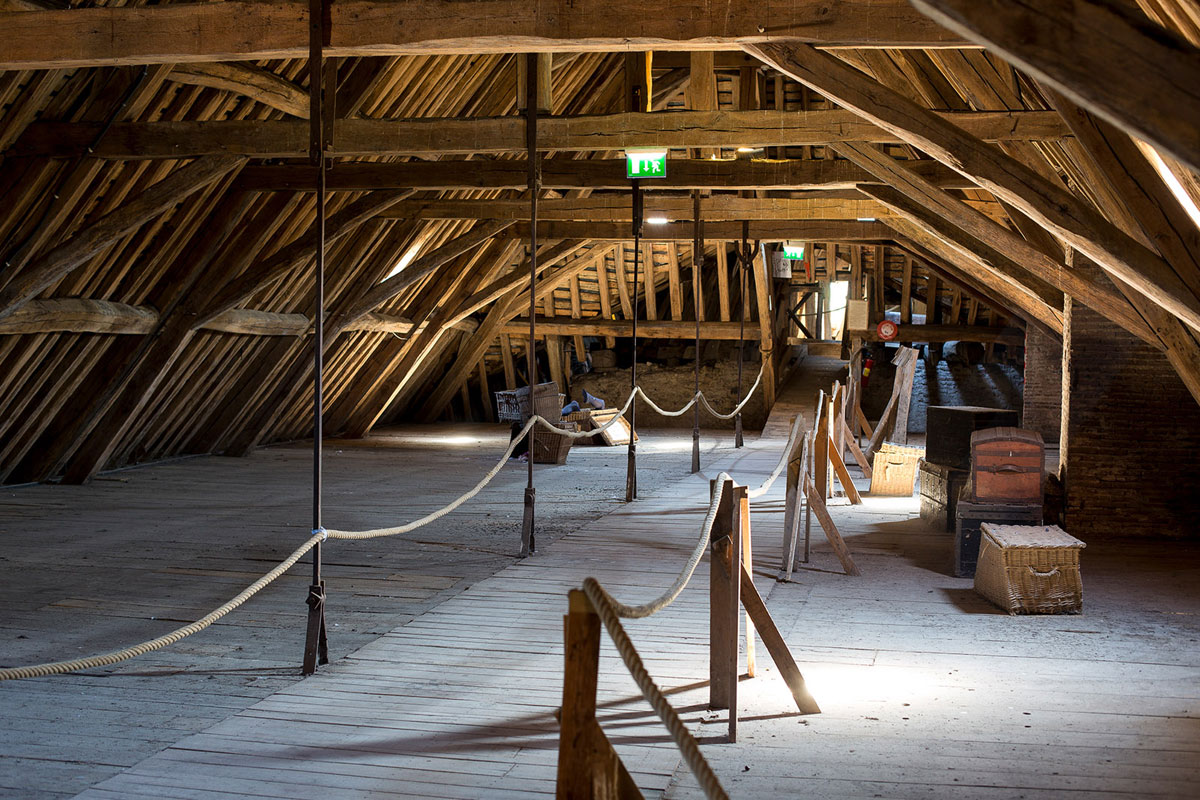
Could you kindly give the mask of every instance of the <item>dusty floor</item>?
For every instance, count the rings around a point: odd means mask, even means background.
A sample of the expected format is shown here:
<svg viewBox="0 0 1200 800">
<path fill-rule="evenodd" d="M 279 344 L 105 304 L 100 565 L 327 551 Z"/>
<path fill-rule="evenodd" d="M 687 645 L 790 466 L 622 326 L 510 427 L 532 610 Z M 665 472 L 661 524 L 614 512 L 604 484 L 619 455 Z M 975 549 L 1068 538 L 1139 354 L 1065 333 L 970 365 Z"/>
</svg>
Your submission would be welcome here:
<svg viewBox="0 0 1200 800">
<path fill-rule="evenodd" d="M 85 487 L 40 485 L 5 490 L 0 497 L 0 605 L 0 663 L 7 666 L 78 657 L 117 648 L 167 632 L 205 613 L 241 590 L 308 537 L 311 522 L 311 445 L 264 448 L 247 459 L 196 458 L 107 474 Z M 308 566 L 302 563 L 237 613 L 176 646 L 112 668 L 37 680 L 0 683 L 0 705 L 7 721 L 0 733 L 0 797 L 67 797 L 150 755 L 189 732 L 205 728 L 297 680 L 303 644 Z M 331 658 L 344 656 L 514 562 L 519 545 L 526 465 L 511 461 L 480 497 L 449 517 L 402 538 L 333 543 L 325 549 Z M 327 448 L 324 522 L 328 528 L 356 529 L 399 524 L 439 507 L 471 486 L 491 467 L 508 442 L 507 425 L 446 425 L 386 429 L 364 441 L 331 441 Z M 539 548 L 623 505 L 626 448 L 576 447 L 563 467 L 536 465 Z M 691 440 L 644 430 L 639 450 L 639 487 L 648 493 L 689 474 Z M 731 433 L 707 430 L 702 437 L 705 463 L 732 448 Z"/>
</svg>

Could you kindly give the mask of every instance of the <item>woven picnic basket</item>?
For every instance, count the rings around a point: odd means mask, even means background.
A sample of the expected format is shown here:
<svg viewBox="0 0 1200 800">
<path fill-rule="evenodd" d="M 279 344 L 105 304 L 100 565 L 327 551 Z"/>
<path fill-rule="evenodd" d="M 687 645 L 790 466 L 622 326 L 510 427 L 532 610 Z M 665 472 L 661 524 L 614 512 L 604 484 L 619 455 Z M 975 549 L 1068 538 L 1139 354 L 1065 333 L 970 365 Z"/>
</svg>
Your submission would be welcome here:
<svg viewBox="0 0 1200 800">
<path fill-rule="evenodd" d="M 1012 614 L 1035 614 L 1080 613 L 1082 609 L 1082 584 L 1080 570 L 1080 550 L 1086 545 L 1057 526 L 1037 526 L 1003 525 L 984 522 L 981 527 L 981 548 L 975 575 L 975 588 L 978 593 Z"/>
</svg>

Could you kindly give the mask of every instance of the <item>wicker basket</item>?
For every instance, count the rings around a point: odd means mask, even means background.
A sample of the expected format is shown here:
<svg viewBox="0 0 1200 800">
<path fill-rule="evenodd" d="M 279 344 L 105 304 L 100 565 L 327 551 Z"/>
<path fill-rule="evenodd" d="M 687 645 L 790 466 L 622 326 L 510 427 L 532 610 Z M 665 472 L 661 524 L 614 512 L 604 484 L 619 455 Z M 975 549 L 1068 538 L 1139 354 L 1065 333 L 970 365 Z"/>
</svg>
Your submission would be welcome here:
<svg viewBox="0 0 1200 800">
<path fill-rule="evenodd" d="M 565 463 L 569 451 L 575 440 L 570 437 L 553 434 L 545 430 L 541 425 L 536 425 L 531 433 L 532 437 L 532 455 L 535 463 L 560 465 Z M 577 432 L 581 429 L 578 423 L 569 422 L 556 422 L 555 427 L 568 432 Z"/>
<path fill-rule="evenodd" d="M 924 448 L 903 446 L 886 441 L 874 455 L 872 467 L 873 471 L 869 494 L 876 496 L 912 496 L 915 487 L 918 463 L 925 453 Z"/>
<path fill-rule="evenodd" d="M 975 577 L 975 591 L 1012 614 L 1025 613 L 1031 614 L 1082 613 L 1082 586 L 1079 565 L 1079 552 L 1086 545 L 1056 526 L 1024 526 L 983 523 L 980 554 Z"/>
<path fill-rule="evenodd" d="M 525 423 L 530 418 L 529 387 L 525 386 L 514 390 L 495 391 L 498 420 Z M 536 385 L 534 406 L 536 414 L 551 422 L 561 420 L 564 395 L 559 393 L 557 383 L 549 382 Z"/>
</svg>

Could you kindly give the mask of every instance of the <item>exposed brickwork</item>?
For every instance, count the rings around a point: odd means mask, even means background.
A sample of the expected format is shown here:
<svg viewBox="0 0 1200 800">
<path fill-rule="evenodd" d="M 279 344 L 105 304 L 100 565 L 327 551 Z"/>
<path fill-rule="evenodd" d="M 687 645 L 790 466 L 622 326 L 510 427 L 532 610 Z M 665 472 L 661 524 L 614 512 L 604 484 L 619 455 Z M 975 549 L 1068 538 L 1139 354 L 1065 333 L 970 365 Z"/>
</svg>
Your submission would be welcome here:
<svg viewBox="0 0 1200 800">
<path fill-rule="evenodd" d="M 1025 363 L 1022 427 L 1039 432 L 1046 443 L 1057 443 L 1060 438 L 1062 399 L 1062 346 L 1059 340 L 1030 325 L 1026 332 Z"/>
<path fill-rule="evenodd" d="M 1197 477 L 1200 473 L 1200 408 L 1161 354 L 1077 303 L 1071 311 L 1071 392 L 1068 427 L 1066 529 L 1086 542 L 1091 536 L 1170 536 L 1200 538 L 1200 494 L 1197 490 Z"/>
</svg>

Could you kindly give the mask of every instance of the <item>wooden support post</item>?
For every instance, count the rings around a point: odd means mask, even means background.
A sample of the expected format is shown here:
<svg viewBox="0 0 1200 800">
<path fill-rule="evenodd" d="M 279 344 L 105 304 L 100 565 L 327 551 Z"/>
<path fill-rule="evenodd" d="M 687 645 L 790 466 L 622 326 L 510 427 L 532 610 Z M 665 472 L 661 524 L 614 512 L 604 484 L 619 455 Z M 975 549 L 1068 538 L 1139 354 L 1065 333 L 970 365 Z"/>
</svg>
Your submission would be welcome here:
<svg viewBox="0 0 1200 800">
<path fill-rule="evenodd" d="M 492 399 L 490 391 L 486 361 L 484 358 L 480 358 L 478 365 L 478 375 L 480 398 L 483 410 L 484 420 L 490 423 L 495 422 L 495 416 L 492 404 Z"/>
<path fill-rule="evenodd" d="M 619 790 L 622 766 L 596 721 L 596 695 L 598 680 L 601 622 L 585 592 L 573 589 L 569 594 L 569 612 L 564 618 L 565 644 L 565 661 L 560 726 L 556 797 L 560 800 L 606 800 L 623 796 Z"/>
<path fill-rule="evenodd" d="M 799 534 L 801 511 L 804 495 L 804 488 L 808 479 L 808 465 L 810 454 L 809 446 L 811 431 L 800 438 L 789 462 L 787 472 L 787 488 L 785 518 L 784 560 L 782 567 L 784 581 L 791 581 L 796 559 L 796 552 Z M 804 557 L 807 562 L 807 531 Z"/>
<path fill-rule="evenodd" d="M 805 714 L 821 713 L 820 707 L 807 689 L 803 676 L 754 583 L 751 571 L 743 564 L 740 576 L 741 599 L 747 613 L 748 623 L 752 620 L 759 630 L 768 652 L 792 694 L 798 709 Z"/>
<path fill-rule="evenodd" d="M 735 567 L 740 568 L 740 513 L 735 514 L 745 493 L 745 487 L 737 487 L 732 480 L 727 480 L 724 485 L 721 499 L 711 535 L 712 543 L 710 570 L 710 646 L 709 707 L 715 709 L 729 709 L 731 742 L 736 735 L 736 714 L 740 609 L 739 582 L 734 579 Z M 711 491 L 716 492 L 716 481 L 711 481 Z"/>
<path fill-rule="evenodd" d="M 744 570 L 753 571 L 752 550 L 752 539 L 750 505 L 748 495 L 742 495 L 740 502 L 740 506 L 738 515 L 741 540 L 742 565 Z M 756 676 L 755 626 L 748 613 L 745 623 L 745 644 L 747 675 L 752 678 Z"/>
<path fill-rule="evenodd" d="M 823 389 L 819 395 L 816 415 L 817 419 L 815 427 L 814 468 L 813 474 L 815 486 L 823 499 L 829 496 L 829 438 L 828 415 L 828 399 Z"/>
</svg>

